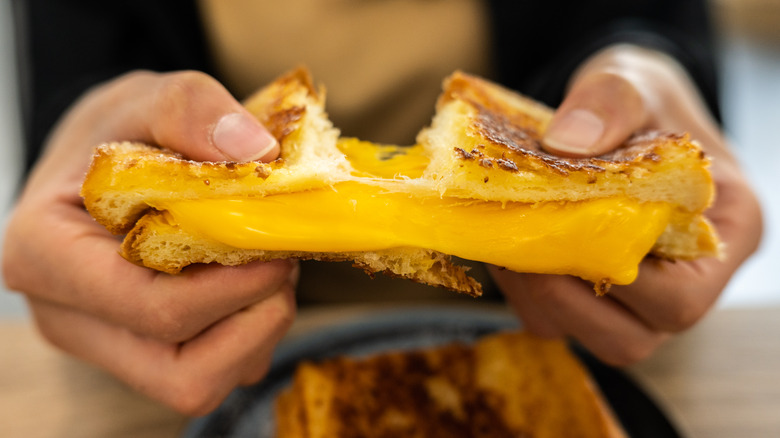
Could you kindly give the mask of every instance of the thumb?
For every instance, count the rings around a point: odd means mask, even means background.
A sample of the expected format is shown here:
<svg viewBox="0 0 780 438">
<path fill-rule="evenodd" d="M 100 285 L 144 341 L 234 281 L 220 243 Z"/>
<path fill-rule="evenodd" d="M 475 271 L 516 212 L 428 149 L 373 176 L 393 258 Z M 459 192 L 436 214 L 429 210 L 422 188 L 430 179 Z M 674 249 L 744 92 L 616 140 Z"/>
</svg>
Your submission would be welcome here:
<svg viewBox="0 0 780 438">
<path fill-rule="evenodd" d="M 577 157 L 598 156 L 617 148 L 634 132 L 646 124 L 648 117 L 644 100 L 638 89 L 627 79 L 617 74 L 600 71 L 587 73 L 577 78 L 552 120 L 543 139 L 546 150 L 557 155 Z"/>
<path fill-rule="evenodd" d="M 194 72 L 166 73 L 155 77 L 151 93 L 142 93 L 132 111 L 137 122 L 133 126 L 145 127 L 140 139 L 173 149 L 191 159 L 216 161 L 227 160 L 239 162 L 257 160 L 270 161 L 278 156 L 279 146 L 275 137 L 218 82 L 205 74 Z"/>
</svg>

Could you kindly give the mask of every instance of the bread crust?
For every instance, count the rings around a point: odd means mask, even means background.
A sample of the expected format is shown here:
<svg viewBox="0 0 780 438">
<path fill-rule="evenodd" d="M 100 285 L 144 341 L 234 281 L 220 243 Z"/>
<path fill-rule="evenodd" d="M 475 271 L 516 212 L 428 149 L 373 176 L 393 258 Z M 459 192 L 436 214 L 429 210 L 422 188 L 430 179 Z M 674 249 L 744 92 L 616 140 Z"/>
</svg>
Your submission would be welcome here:
<svg viewBox="0 0 780 438">
<path fill-rule="evenodd" d="M 430 145 L 434 156 L 427 176 L 438 181 L 440 191 L 450 196 L 501 201 L 540 202 L 561 200 L 574 201 L 610 196 L 624 195 L 644 201 L 672 202 L 691 212 L 702 212 L 713 202 L 714 188 L 709 170 L 710 159 L 688 135 L 658 131 L 637 132 L 620 147 L 599 157 L 575 158 L 555 156 L 542 149 L 542 139 L 553 114 L 552 109 L 491 82 L 457 71 L 445 81 L 444 91 L 437 104 L 437 113 L 431 126 L 420 133 L 419 142 Z M 686 190 L 677 190 L 678 182 L 686 183 Z"/>
<path fill-rule="evenodd" d="M 151 210 L 141 217 L 123 240 L 120 252 L 126 259 L 136 264 L 175 275 L 188 265 L 195 263 L 217 263 L 229 266 L 234 266 L 256 261 L 269 261 L 279 259 L 292 259 L 337 262 L 351 261 L 354 267 L 362 269 L 369 275 L 382 274 L 440 287 L 478 297 L 483 293 L 479 282 L 468 276 L 468 267 L 455 265 L 449 255 L 436 251 L 411 247 L 365 252 L 341 252 L 337 253 L 292 251 L 274 251 L 238 249 L 215 241 L 197 236 L 169 222 L 163 212 Z"/>
<path fill-rule="evenodd" d="M 291 385 L 284 389 L 277 399 L 275 412 L 277 436 L 286 438 L 309 437 L 394 436 L 415 437 L 448 436 L 458 437 L 487 436 L 568 436 L 608 438 L 625 437 L 625 433 L 585 368 L 560 340 L 541 339 L 524 332 L 504 332 L 485 336 L 472 345 L 458 343 L 411 351 L 390 351 L 359 358 L 337 357 L 319 361 L 305 361 L 298 365 Z"/>
<path fill-rule="evenodd" d="M 351 260 L 369 273 L 380 272 L 479 296 L 480 285 L 442 253 L 423 248 L 398 248 L 384 251 L 338 253 L 241 250 L 180 229 L 164 220 L 154 207 L 167 200 L 244 199 L 330 188 L 341 182 L 354 182 L 420 197 L 449 197 L 489 201 L 530 203 L 573 202 L 616 196 L 633 198 L 642 202 L 664 202 L 674 205 L 673 220 L 651 252 L 667 259 L 686 259 L 719 255 L 721 251 L 716 233 L 702 213 L 712 202 L 714 191 L 707 155 L 686 135 L 657 132 L 637 133 L 623 147 L 599 157 L 578 159 L 553 156 L 542 149 L 541 140 L 553 112 L 549 108 L 485 80 L 459 72 L 447 79 L 432 123 L 417 136 L 430 161 L 420 178 L 380 178 L 358 173 L 337 146 L 339 131 L 331 125 L 324 108 L 325 88 L 315 87 L 306 69 L 295 69 L 246 100 L 245 105 L 280 141 L 280 158 L 270 163 L 200 162 L 190 161 L 175 152 L 148 145 L 124 142 L 98 146 L 81 190 L 85 205 L 92 216 L 114 234 L 126 236 L 120 253 L 132 262 L 170 273 L 178 272 L 187 264 L 212 262 L 230 265 L 279 258 L 293 258 L 336 261 Z M 596 283 L 608 288 L 609 278 Z"/>
</svg>

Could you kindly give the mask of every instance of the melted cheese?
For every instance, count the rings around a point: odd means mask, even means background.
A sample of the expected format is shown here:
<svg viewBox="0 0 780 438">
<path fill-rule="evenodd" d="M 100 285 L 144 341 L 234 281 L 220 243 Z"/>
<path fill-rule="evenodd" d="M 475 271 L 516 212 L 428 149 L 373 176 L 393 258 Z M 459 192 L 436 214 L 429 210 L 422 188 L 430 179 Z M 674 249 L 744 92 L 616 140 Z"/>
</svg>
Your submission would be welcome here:
<svg viewBox="0 0 780 438">
<path fill-rule="evenodd" d="M 166 210 L 171 222 L 212 239 L 238 248 L 274 250 L 330 252 L 369 251 L 399 247 L 416 247 L 432 249 L 463 258 L 502 266 L 515 271 L 557 274 L 573 274 L 592 281 L 607 279 L 616 284 L 628 284 L 636 278 L 639 263 L 668 224 L 670 208 L 664 204 L 639 203 L 628 199 L 604 199 L 574 203 L 546 203 L 537 205 L 474 201 L 451 198 L 414 198 L 398 193 L 381 193 L 380 189 L 353 182 L 339 183 L 332 189 L 276 195 L 257 199 L 214 199 L 165 203 L 156 207 Z"/>
<path fill-rule="evenodd" d="M 588 201 L 532 204 L 491 202 L 438 196 L 416 197 L 401 193 L 389 193 L 375 186 L 359 183 L 359 177 L 380 178 L 419 178 L 429 163 L 420 145 L 406 147 L 382 145 L 347 138 L 340 140 L 338 147 L 349 159 L 356 181 L 338 183 L 331 188 L 248 199 L 207 199 L 165 202 L 152 206 L 165 212 L 168 221 L 192 232 L 237 248 L 280 251 L 333 252 L 371 251 L 403 247 L 427 248 L 466 259 L 489 263 L 520 272 L 575 275 L 595 282 L 607 280 L 615 284 L 628 284 L 637 277 L 639 263 L 650 250 L 669 222 L 672 208 L 664 203 L 640 203 L 628 198 L 597 199 Z"/>
<path fill-rule="evenodd" d="M 401 177 L 412 178 L 417 178 L 421 177 L 429 162 L 422 145 L 402 146 L 377 144 L 353 138 L 340 138 L 338 144 L 339 150 L 345 154 L 354 170 L 353 176 L 388 178 L 397 178 Z"/>
</svg>

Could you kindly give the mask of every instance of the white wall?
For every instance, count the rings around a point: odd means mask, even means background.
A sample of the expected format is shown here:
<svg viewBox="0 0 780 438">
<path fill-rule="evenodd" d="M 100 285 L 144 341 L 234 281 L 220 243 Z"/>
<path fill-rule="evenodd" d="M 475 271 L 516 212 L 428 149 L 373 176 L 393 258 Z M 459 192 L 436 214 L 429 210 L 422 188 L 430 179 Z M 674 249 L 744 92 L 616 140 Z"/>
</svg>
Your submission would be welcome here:
<svg viewBox="0 0 780 438">
<path fill-rule="evenodd" d="M 12 33 L 12 17 L 9 0 L 0 0 L 0 225 L 4 230 L 8 210 L 12 202 L 18 178 L 21 160 L 20 148 L 21 140 L 20 119 L 17 106 L 17 93 L 15 75 L 15 60 L 13 52 Z M 26 313 L 21 296 L 9 293 L 0 284 L 0 317 L 11 315 L 22 315 Z M 0 247 L 4 236 L 0 235 Z M 2 257 L 2 250 L 0 249 L 0 260 Z"/>
<path fill-rule="evenodd" d="M 780 125 L 780 38 L 773 43 L 733 35 L 723 41 L 722 75 L 724 119 L 736 153 L 741 159 L 745 172 L 756 188 L 764 209 L 765 231 L 763 243 L 758 253 L 739 271 L 722 298 L 721 305 L 726 306 L 764 305 L 769 304 L 780 305 L 780 142 L 776 133 Z"/>
</svg>

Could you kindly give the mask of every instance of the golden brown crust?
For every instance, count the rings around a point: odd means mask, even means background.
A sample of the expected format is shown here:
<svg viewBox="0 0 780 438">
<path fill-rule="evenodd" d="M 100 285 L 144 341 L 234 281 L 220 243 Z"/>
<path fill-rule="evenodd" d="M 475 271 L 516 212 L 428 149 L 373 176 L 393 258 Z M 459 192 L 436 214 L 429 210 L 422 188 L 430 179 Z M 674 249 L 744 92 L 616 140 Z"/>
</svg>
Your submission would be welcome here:
<svg viewBox="0 0 780 438">
<path fill-rule="evenodd" d="M 691 142 L 688 135 L 654 131 L 640 132 L 631 137 L 624 146 L 598 157 L 578 158 L 562 157 L 545 152 L 542 147 L 542 138 L 554 111 L 541 104 L 517 95 L 497 85 L 457 71 L 446 81 L 444 92 L 438 104 L 439 108 L 452 101 L 464 102 L 473 108 L 475 113 L 468 128 L 479 144 L 471 151 L 455 148 L 456 155 L 465 160 L 480 160 L 480 165 L 509 172 L 524 170 L 539 172 L 548 172 L 565 176 L 575 172 L 590 174 L 609 172 L 631 172 L 634 167 L 644 162 L 657 163 L 662 160 L 664 145 L 672 144 L 685 150 L 703 166 L 707 166 L 708 160 L 701 149 Z M 507 95 L 513 95 L 513 99 L 507 99 Z"/>
<path fill-rule="evenodd" d="M 719 243 L 712 226 L 700 215 L 712 200 L 714 192 L 707 157 L 686 135 L 644 133 L 635 135 L 620 149 L 600 157 L 580 159 L 555 157 L 541 150 L 541 139 L 552 114 L 549 108 L 481 79 L 458 72 L 447 79 L 432 125 L 421 132 L 419 139 L 429 163 L 421 178 L 379 178 L 356 173 L 337 145 L 338 133 L 324 113 L 324 91 L 315 88 L 307 71 L 298 68 L 248 98 L 245 105 L 280 141 L 281 158 L 271 163 L 193 162 L 175 153 L 150 146 L 131 143 L 113 143 L 98 147 L 81 191 L 87 210 L 113 234 L 128 234 L 122 249 L 126 259 L 167 272 L 177 272 L 189 263 L 237 264 L 282 257 L 351 261 L 368 272 L 381 272 L 477 295 L 480 285 L 442 254 L 426 249 L 403 248 L 363 253 L 301 253 L 240 250 L 174 229 L 160 222 L 152 207 L 165 204 L 166 200 L 248 198 L 321 189 L 349 181 L 420 197 L 452 197 L 490 201 L 530 203 L 584 201 L 607 197 L 626 197 L 645 202 L 663 202 L 675 205 L 674 220 L 660 238 L 652 253 L 672 259 L 719 255 Z"/>
<path fill-rule="evenodd" d="M 291 98 L 298 93 L 305 93 L 317 102 L 321 102 L 323 98 L 322 93 L 315 89 L 309 70 L 300 67 L 280 77 L 267 87 L 254 94 L 244 101 L 244 106 L 281 142 L 287 136 L 299 128 L 299 123 L 306 111 L 306 107 L 299 101 L 291 105 Z"/>
<path fill-rule="evenodd" d="M 336 253 L 320 252 L 241 250 L 190 233 L 168 222 L 165 213 L 151 210 L 138 220 L 132 230 L 124 237 L 119 253 L 126 259 L 135 264 L 171 274 L 176 274 L 190 264 L 217 263 L 225 265 L 237 265 L 257 261 L 285 259 L 312 260 L 330 262 L 351 261 L 355 267 L 363 269 L 369 275 L 380 273 L 388 276 L 408 279 L 420 283 L 441 287 L 476 297 L 482 295 L 482 288 L 479 282 L 468 276 L 468 267 L 455 265 L 449 255 L 440 252 L 418 248 L 398 248 L 368 252 L 342 252 Z"/>
<path fill-rule="evenodd" d="M 125 234 L 134 226 L 135 222 L 149 210 L 149 200 L 159 198 L 159 193 L 170 193 L 173 189 L 181 199 L 196 199 L 222 196 L 232 192 L 239 186 L 250 188 L 259 196 L 266 194 L 265 187 L 273 190 L 272 184 L 264 184 L 275 171 L 284 166 L 284 159 L 278 159 L 270 163 L 254 162 L 241 163 L 227 162 L 199 162 L 191 161 L 172 151 L 142 144 L 125 142 L 104 144 L 97 147 L 81 190 L 81 194 L 88 209 L 96 220 L 114 234 Z"/>
<path fill-rule="evenodd" d="M 472 129 L 485 132 L 489 137 L 493 136 L 498 140 L 504 138 L 509 140 L 506 144 L 516 144 L 521 145 L 528 139 L 539 139 L 549 123 L 552 116 L 552 110 L 545 105 L 519 95 L 494 83 L 486 81 L 478 77 L 457 71 L 444 81 L 443 92 L 437 103 L 437 109 L 441 109 L 446 104 L 453 101 L 465 102 L 478 110 L 479 117 L 473 122 Z M 506 100 L 507 96 L 512 96 L 514 105 L 507 104 Z M 525 146 L 531 150 L 534 146 L 534 142 Z"/>
<path fill-rule="evenodd" d="M 525 333 L 507 333 L 486 336 L 473 345 L 453 344 L 416 351 L 392 351 L 361 358 L 338 357 L 318 362 L 304 362 L 299 365 L 290 388 L 283 392 L 276 404 L 277 436 L 288 438 L 305 437 L 401 436 L 413 438 L 437 436 L 460 437 L 486 436 L 495 437 L 535 436 L 624 437 L 623 433 L 587 372 L 562 341 L 540 339 Z"/>
</svg>

